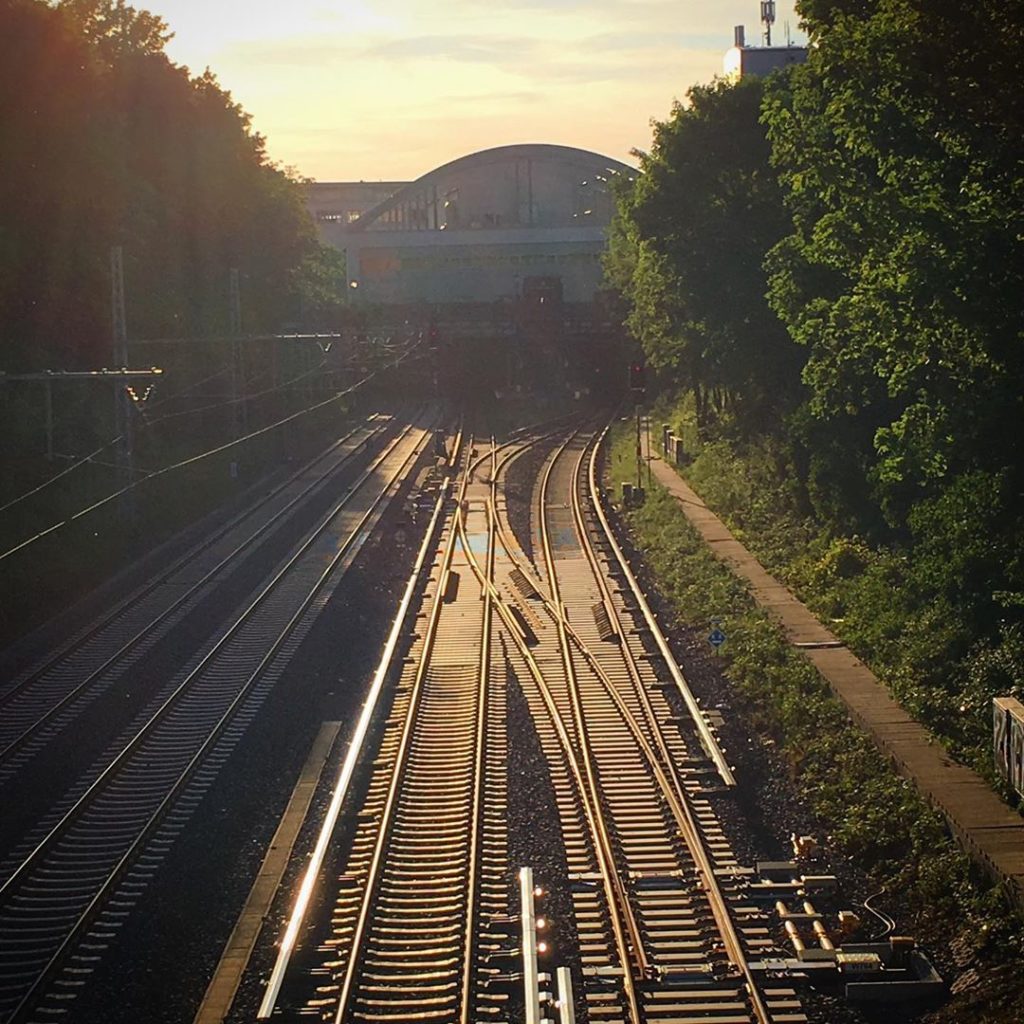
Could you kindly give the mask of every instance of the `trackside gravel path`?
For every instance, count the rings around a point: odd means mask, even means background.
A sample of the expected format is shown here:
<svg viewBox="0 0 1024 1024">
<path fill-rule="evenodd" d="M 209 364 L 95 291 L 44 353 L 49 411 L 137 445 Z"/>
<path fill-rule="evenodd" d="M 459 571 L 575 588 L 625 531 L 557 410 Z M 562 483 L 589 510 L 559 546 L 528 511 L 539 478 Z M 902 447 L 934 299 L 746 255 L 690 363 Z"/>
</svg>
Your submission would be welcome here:
<svg viewBox="0 0 1024 1024">
<path fill-rule="evenodd" d="M 977 773 L 955 762 L 935 737 L 893 700 L 884 684 L 779 581 L 770 575 L 676 472 L 652 450 L 650 465 L 653 474 L 678 502 L 686 516 L 716 556 L 749 585 L 752 598 L 781 626 L 788 640 L 811 661 L 853 717 L 897 767 L 946 818 L 959 842 L 982 867 L 1009 887 L 1019 905 L 1024 905 L 1024 819 L 1005 805 Z"/>
</svg>

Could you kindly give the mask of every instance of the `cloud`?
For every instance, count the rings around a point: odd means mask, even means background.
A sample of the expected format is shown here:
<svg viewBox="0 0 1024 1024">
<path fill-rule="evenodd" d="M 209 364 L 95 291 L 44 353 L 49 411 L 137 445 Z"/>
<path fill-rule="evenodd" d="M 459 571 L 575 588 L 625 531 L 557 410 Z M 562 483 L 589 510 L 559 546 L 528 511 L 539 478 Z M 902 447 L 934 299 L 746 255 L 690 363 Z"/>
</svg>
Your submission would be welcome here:
<svg viewBox="0 0 1024 1024">
<path fill-rule="evenodd" d="M 679 5 L 676 0 L 607 0 L 489 0 L 488 7 L 492 10 L 514 10 L 563 11 L 591 15 L 604 13 L 614 16 L 616 20 L 626 20 L 636 18 L 647 20 L 663 12 L 678 13 Z"/>
<path fill-rule="evenodd" d="M 252 66 L 296 67 L 306 69 L 313 67 L 326 68 L 357 58 L 365 50 L 345 37 L 295 36 L 272 40 L 248 41 L 233 43 L 226 47 L 222 55 L 223 59 L 234 63 L 239 62 Z"/>
<path fill-rule="evenodd" d="M 638 32 L 612 32 L 582 37 L 576 45 L 578 49 L 591 53 L 620 53 L 670 49 L 677 53 L 685 49 L 702 50 L 719 48 L 724 50 L 725 46 L 721 34 L 709 35 L 688 33 Z"/>
<path fill-rule="evenodd" d="M 541 45 L 537 40 L 527 37 L 460 35 L 425 35 L 392 40 L 370 48 L 363 53 L 367 58 L 382 57 L 388 59 L 410 58 L 417 59 L 442 59 L 491 64 L 500 66 L 511 61 L 518 62 L 536 55 Z"/>
<path fill-rule="evenodd" d="M 275 157 L 325 178 L 410 178 L 467 151 L 517 140 L 565 143 L 627 159 L 630 148 L 650 146 L 650 119 L 668 117 L 674 97 L 721 71 L 722 56 L 732 39 L 732 26 L 746 20 L 748 37 L 755 37 L 758 4 L 751 0 L 464 0 L 289 0 L 285 5 L 246 0 L 148 0 L 179 34 L 171 49 L 173 58 L 198 69 L 209 65 L 253 118 Z M 792 18 L 792 0 L 782 0 L 777 31 Z"/>
<path fill-rule="evenodd" d="M 608 34 L 577 37 L 570 42 L 522 36 L 468 35 L 424 35 L 389 41 L 375 45 L 362 53 L 364 58 L 404 62 L 417 61 L 451 61 L 459 63 L 483 65 L 539 86 L 532 93 L 536 94 L 543 83 L 592 83 L 632 78 L 640 73 L 635 57 L 637 53 L 644 53 L 643 74 L 650 74 L 654 67 L 665 71 L 677 65 L 682 48 L 663 33 Z"/>
</svg>

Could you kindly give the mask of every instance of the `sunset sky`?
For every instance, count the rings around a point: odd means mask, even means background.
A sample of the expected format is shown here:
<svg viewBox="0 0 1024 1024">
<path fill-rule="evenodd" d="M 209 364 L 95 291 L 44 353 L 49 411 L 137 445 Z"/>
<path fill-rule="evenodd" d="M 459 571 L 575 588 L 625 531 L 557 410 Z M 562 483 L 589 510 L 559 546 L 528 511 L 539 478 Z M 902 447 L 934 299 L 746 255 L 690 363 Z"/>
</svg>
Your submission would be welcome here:
<svg viewBox="0 0 1024 1024">
<path fill-rule="evenodd" d="M 755 0 L 447 0 L 352 0 L 138 0 L 137 5 L 163 16 L 175 34 L 167 53 L 197 74 L 209 66 L 266 137 L 271 157 L 317 180 L 412 179 L 453 158 L 482 148 L 518 142 L 546 142 L 577 146 L 629 161 L 630 149 L 650 146 L 650 118 L 664 118 L 690 85 L 718 75 L 736 24 L 746 24 L 748 44 L 760 42 L 759 3 Z M 791 1 L 779 0 L 773 43 L 785 42 L 787 21 L 795 42 L 803 42 Z"/>
</svg>

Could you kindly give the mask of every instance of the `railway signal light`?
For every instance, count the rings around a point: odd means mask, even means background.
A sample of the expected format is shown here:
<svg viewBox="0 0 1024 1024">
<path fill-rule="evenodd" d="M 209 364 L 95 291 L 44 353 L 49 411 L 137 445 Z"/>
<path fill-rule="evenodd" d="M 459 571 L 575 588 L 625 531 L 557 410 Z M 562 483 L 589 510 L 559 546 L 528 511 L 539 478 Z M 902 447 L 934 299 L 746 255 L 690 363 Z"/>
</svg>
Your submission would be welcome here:
<svg viewBox="0 0 1024 1024">
<path fill-rule="evenodd" d="M 641 392 L 645 390 L 645 367 L 643 363 L 635 362 L 629 366 L 629 386 L 631 390 Z"/>
</svg>

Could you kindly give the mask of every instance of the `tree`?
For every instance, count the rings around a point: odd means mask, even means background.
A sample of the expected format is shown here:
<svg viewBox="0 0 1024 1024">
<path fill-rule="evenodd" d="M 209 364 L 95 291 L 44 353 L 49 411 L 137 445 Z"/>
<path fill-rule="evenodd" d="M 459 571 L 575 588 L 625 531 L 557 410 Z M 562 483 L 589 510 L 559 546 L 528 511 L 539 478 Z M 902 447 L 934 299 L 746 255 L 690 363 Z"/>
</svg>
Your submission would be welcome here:
<svg viewBox="0 0 1024 1024">
<path fill-rule="evenodd" d="M 82 37 L 90 41 L 108 62 L 113 63 L 128 54 L 139 53 L 153 55 L 162 53 L 165 45 L 173 36 L 164 20 L 144 10 L 138 10 L 124 3 L 124 0 L 59 0 L 58 6 Z"/>
<path fill-rule="evenodd" d="M 855 15 L 843 5 L 804 3 L 817 43 L 806 64 L 769 86 L 764 116 L 794 227 L 769 255 L 770 303 L 807 354 L 804 380 L 810 395 L 800 423 L 808 455 L 809 490 L 826 522 L 862 531 L 888 528 L 890 538 L 909 553 L 908 583 L 923 622 L 935 608 L 958 639 L 941 646 L 946 688 L 956 693 L 972 641 L 977 652 L 1016 636 L 1024 619 L 1023 511 L 1024 463 L 1015 426 L 1024 420 L 1024 99 L 1019 88 L 1019 60 L 1024 42 L 1024 2 L 984 0 L 963 7 L 948 0 L 879 0 Z"/>
<path fill-rule="evenodd" d="M 694 391 L 700 427 L 705 430 L 728 410 L 733 422 L 748 431 L 773 429 L 798 399 L 800 353 L 765 303 L 764 255 L 785 233 L 789 226 L 764 131 L 759 122 L 763 83 L 756 78 L 733 84 L 722 81 L 689 90 L 687 107 L 676 103 L 669 121 L 656 123 L 652 153 L 640 155 L 642 175 L 620 198 L 618 220 L 612 231 L 607 268 L 609 279 L 630 299 L 629 325 L 654 365 L 672 368 Z"/>
<path fill-rule="evenodd" d="M 228 282 L 231 269 L 240 270 L 247 330 L 271 330 L 293 315 L 306 272 L 320 274 L 321 251 L 297 179 L 273 165 L 249 118 L 209 71 L 194 77 L 170 61 L 162 49 L 170 33 L 162 19 L 117 0 L 66 0 L 53 6 L 40 0 L 0 0 L 0 145 L 4 154 L 4 174 L 0 176 L 0 344 L 4 369 L 102 365 L 110 359 L 109 250 L 115 243 L 124 247 L 129 330 L 134 337 L 224 334 L 229 324 Z"/>
<path fill-rule="evenodd" d="M 33 0 L 1 0 L 0 13 L 0 150 L 4 154 L 0 185 L 0 342 L 4 369 L 33 369 L 63 355 L 72 366 L 97 330 L 109 287 L 97 251 L 106 243 L 111 177 L 104 155 L 110 128 L 103 113 L 105 97 L 90 45 L 75 32 L 62 13 Z"/>
<path fill-rule="evenodd" d="M 845 457 L 868 466 L 868 479 L 893 526 L 900 527 L 915 502 L 940 495 L 947 481 L 976 469 L 997 472 L 1016 456 L 1008 449 L 1005 425 L 1021 416 L 1024 317 L 1016 297 L 1024 287 L 1024 149 L 1021 142 L 1021 97 L 1008 71 L 1023 43 L 1021 5 L 984 2 L 954 12 L 974 24 L 953 29 L 954 5 L 911 0 L 880 0 L 869 19 L 837 13 L 807 63 L 771 86 L 765 109 L 775 162 L 787 191 L 795 229 L 770 256 L 771 304 L 809 355 L 804 377 L 811 391 L 811 412 L 821 424 L 841 416 L 855 421 Z"/>
</svg>

